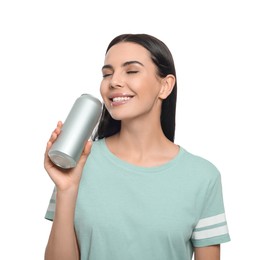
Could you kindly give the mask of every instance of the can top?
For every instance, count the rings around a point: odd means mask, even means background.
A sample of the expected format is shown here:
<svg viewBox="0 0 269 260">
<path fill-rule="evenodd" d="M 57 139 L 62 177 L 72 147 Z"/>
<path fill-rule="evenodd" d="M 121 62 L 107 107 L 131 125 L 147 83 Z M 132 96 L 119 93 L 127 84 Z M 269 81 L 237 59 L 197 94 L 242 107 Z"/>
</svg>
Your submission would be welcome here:
<svg viewBox="0 0 269 260">
<path fill-rule="evenodd" d="M 87 93 L 85 93 L 81 94 L 81 97 L 86 98 L 87 98 L 93 101 L 99 105 L 102 105 L 101 101 L 97 98 L 92 95 Z"/>
</svg>

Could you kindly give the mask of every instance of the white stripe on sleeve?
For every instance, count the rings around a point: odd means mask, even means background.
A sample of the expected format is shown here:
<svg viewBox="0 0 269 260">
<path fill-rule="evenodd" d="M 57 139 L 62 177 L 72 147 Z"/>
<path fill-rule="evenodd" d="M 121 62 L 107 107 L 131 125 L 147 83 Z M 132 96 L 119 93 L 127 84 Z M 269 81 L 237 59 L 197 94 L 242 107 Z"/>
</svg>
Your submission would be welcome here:
<svg viewBox="0 0 269 260">
<path fill-rule="evenodd" d="M 225 213 L 221 213 L 223 214 L 216 215 L 211 217 L 200 219 L 198 223 L 195 228 L 198 229 L 196 228 L 201 228 L 209 226 L 218 224 L 223 222 L 227 222 L 226 221 Z"/>
<path fill-rule="evenodd" d="M 225 226 L 222 226 L 206 230 L 198 231 L 193 232 L 192 239 L 198 240 L 196 239 L 203 239 L 210 238 L 226 234 L 228 233 L 228 229 L 227 225 L 223 225 Z"/>
</svg>

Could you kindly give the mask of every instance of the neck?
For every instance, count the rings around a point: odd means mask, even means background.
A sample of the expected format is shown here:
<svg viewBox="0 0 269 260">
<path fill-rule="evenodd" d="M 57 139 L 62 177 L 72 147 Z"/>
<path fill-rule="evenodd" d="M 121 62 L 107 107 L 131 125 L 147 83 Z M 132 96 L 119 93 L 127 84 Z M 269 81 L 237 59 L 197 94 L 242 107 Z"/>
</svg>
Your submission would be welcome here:
<svg viewBox="0 0 269 260">
<path fill-rule="evenodd" d="M 167 140 L 163 133 L 161 125 L 160 120 L 151 120 L 148 118 L 143 118 L 139 120 L 122 121 L 121 126 L 121 130 L 118 135 L 118 141 L 122 142 L 127 145 L 131 146 L 136 149 L 140 150 L 147 149 L 147 150 L 155 144 L 159 144 L 162 141 Z"/>
<path fill-rule="evenodd" d="M 173 158 L 178 151 L 178 146 L 177 146 L 169 140 L 166 137 L 163 133 L 161 127 L 160 122 L 150 122 L 146 123 L 130 122 L 124 122 L 123 120 L 121 127 L 121 131 L 117 134 L 113 136 L 106 139 L 106 142 L 111 152 L 120 158 L 129 162 L 133 163 L 137 165 L 148 166 L 152 166 L 161 164 Z"/>
</svg>

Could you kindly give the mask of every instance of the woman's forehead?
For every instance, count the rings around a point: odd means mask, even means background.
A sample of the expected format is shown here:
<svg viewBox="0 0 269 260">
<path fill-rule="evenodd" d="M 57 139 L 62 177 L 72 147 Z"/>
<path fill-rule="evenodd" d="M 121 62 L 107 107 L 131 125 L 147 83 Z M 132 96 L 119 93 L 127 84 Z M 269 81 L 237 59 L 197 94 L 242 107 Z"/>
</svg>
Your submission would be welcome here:
<svg viewBox="0 0 269 260">
<path fill-rule="evenodd" d="M 112 46 L 108 51 L 105 57 L 105 63 L 109 63 L 118 61 L 125 62 L 129 60 L 136 60 L 142 62 L 147 62 L 151 61 L 149 51 L 142 46 L 136 43 L 128 42 L 121 42 Z"/>
</svg>

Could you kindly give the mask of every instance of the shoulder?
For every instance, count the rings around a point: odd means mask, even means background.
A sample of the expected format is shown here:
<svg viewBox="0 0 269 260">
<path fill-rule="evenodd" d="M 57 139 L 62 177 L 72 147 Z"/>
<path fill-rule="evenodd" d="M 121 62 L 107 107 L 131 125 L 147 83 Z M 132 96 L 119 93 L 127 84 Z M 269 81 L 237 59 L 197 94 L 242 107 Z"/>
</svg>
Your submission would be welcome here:
<svg viewBox="0 0 269 260">
<path fill-rule="evenodd" d="M 209 160 L 201 156 L 192 153 L 183 148 L 182 149 L 184 150 L 183 155 L 184 164 L 190 172 L 191 174 L 196 175 L 193 177 L 204 179 L 202 180 L 210 179 L 212 180 L 220 178 L 220 173 L 217 167 Z"/>
<path fill-rule="evenodd" d="M 103 138 L 101 139 L 99 139 L 93 140 L 93 144 L 92 147 L 99 147 L 103 144 L 104 140 Z"/>
<path fill-rule="evenodd" d="M 104 139 L 97 139 L 99 140 L 94 140 L 92 144 L 91 152 L 95 152 L 101 150 L 104 145 Z"/>
<path fill-rule="evenodd" d="M 94 140 L 92 141 L 92 145 L 90 153 L 88 157 L 88 160 L 86 161 L 92 161 L 98 158 L 102 158 L 103 156 L 103 144 L 104 140 L 102 139 L 98 139 L 100 140 Z"/>
</svg>

